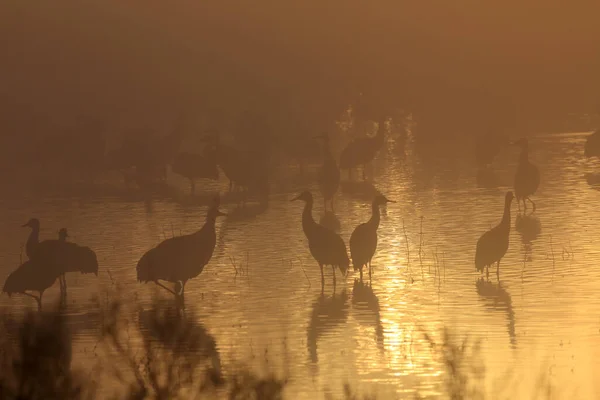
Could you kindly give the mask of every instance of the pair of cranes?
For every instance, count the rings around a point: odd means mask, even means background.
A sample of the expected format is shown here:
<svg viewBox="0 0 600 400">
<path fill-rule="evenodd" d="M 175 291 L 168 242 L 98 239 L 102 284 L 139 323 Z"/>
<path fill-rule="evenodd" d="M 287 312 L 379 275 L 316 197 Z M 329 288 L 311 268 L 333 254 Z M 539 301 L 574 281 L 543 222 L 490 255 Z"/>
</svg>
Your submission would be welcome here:
<svg viewBox="0 0 600 400">
<path fill-rule="evenodd" d="M 366 165 L 372 161 L 383 146 L 385 139 L 385 120 L 379 122 L 377 133 L 371 137 L 364 137 L 356 139 L 349 143 L 343 150 L 340 155 L 339 168 L 331 149 L 329 135 L 326 133 L 316 136 L 315 139 L 321 139 L 323 143 L 324 162 L 319 171 L 318 178 L 318 183 L 319 189 L 324 199 L 325 212 L 327 210 L 327 204 L 330 204 L 332 212 L 334 211 L 333 198 L 338 189 L 340 184 L 341 174 L 340 170 L 348 170 L 349 179 L 352 177 L 352 170 L 359 166 L 363 166 L 363 179 L 366 179 Z"/>
<path fill-rule="evenodd" d="M 513 143 L 522 147 L 514 180 L 514 193 L 510 191 L 506 193 L 505 198 L 503 215 L 500 223 L 496 226 L 484 233 L 477 242 L 475 258 L 475 262 L 476 270 L 482 272 L 486 269 L 486 277 L 489 277 L 489 267 L 495 263 L 497 267 L 497 278 L 499 281 L 499 270 L 500 262 L 508 250 L 511 220 L 511 215 L 510 210 L 513 199 L 516 198 L 520 209 L 520 202 L 523 202 L 524 211 L 526 212 L 527 208 L 527 200 L 532 203 L 534 213 L 536 209 L 536 204 L 530 198 L 538 189 L 540 181 L 540 176 L 539 169 L 529 161 L 529 147 L 527 138 L 523 138 Z"/>
<path fill-rule="evenodd" d="M 29 259 L 9 275 L 4 284 L 3 292 L 10 294 L 17 293 L 26 295 L 35 299 L 38 305 L 38 309 L 42 309 L 42 298 L 45 291 L 52 286 L 58 278 L 60 282 L 61 294 L 65 298 L 67 286 L 65 274 L 69 272 L 93 273 L 98 276 L 98 264 L 95 252 L 88 247 L 78 245 L 67 241 L 68 234 L 65 228 L 60 229 L 58 240 L 51 240 L 39 241 L 40 222 L 35 217 L 22 226 L 31 228 L 31 232 L 26 245 L 26 254 Z M 28 291 L 39 292 L 38 296 L 28 293 Z"/>
</svg>

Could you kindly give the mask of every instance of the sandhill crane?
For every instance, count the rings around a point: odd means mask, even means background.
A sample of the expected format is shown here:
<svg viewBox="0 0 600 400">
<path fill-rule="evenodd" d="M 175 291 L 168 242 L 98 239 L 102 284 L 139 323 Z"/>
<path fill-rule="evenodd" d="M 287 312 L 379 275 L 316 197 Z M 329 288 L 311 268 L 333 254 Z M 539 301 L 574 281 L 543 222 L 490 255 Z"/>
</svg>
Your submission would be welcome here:
<svg viewBox="0 0 600 400">
<path fill-rule="evenodd" d="M 70 243 L 66 241 L 68 237 L 68 233 L 66 228 L 61 228 L 59 232 L 59 240 L 60 244 L 56 244 L 51 241 L 46 241 L 42 242 L 36 252 L 35 257 L 57 257 L 56 266 L 61 274 L 60 276 L 61 292 L 66 295 L 67 284 L 65 274 L 69 272 L 79 272 L 83 274 L 94 273 L 97 277 L 99 268 L 95 252 L 86 246 L 81 246 L 74 243 Z M 44 246 L 48 246 L 47 250 Z"/>
<path fill-rule="evenodd" d="M 31 232 L 26 243 L 26 255 L 30 260 L 32 256 L 36 247 L 39 243 L 40 221 L 36 218 L 32 218 L 26 223 L 21 227 L 27 227 L 31 228 Z"/>
<path fill-rule="evenodd" d="M 349 177 L 351 177 L 351 171 L 358 166 L 363 165 L 363 180 L 366 180 L 366 165 L 373 160 L 378 152 L 383 147 L 385 136 L 385 121 L 379 121 L 378 131 L 374 137 L 364 137 L 356 139 L 351 142 L 345 147 L 340 156 L 340 169 L 349 171 Z"/>
<path fill-rule="evenodd" d="M 334 203 L 333 198 L 339 187 L 340 183 L 340 171 L 331 150 L 329 138 L 326 132 L 321 135 L 315 137 L 321 139 L 322 139 L 324 143 L 323 147 L 324 161 L 322 166 L 319 171 L 318 179 L 318 183 L 321 194 L 323 195 L 324 201 L 325 213 L 327 210 L 327 203 L 330 201 L 332 213 L 334 210 Z"/>
<path fill-rule="evenodd" d="M 353 232 L 349 240 L 350 249 L 354 270 L 360 269 L 360 279 L 362 280 L 364 266 L 368 266 L 369 270 L 369 279 L 371 279 L 371 261 L 375 253 L 377 246 L 377 231 L 380 221 L 380 211 L 379 207 L 389 202 L 394 202 L 381 195 L 377 195 L 372 202 L 372 215 L 368 222 L 358 225 Z"/>
<path fill-rule="evenodd" d="M 302 216 L 302 226 L 309 243 L 309 248 L 312 256 L 318 262 L 321 272 L 321 276 L 322 290 L 324 287 L 324 282 L 323 265 L 332 265 L 334 289 L 336 284 L 336 278 L 335 267 L 337 266 L 345 277 L 350 263 L 344 242 L 340 236 L 334 232 L 316 223 L 312 216 L 313 198 L 312 194 L 308 191 L 304 191 L 299 195 L 290 201 L 303 200 L 305 204 Z"/>
<path fill-rule="evenodd" d="M 511 222 L 510 217 L 510 211 L 511 203 L 514 197 L 513 192 L 509 191 L 505 196 L 504 212 L 501 222 L 495 227 L 483 234 L 477 242 L 475 258 L 475 264 L 477 271 L 483 272 L 483 269 L 486 268 L 486 277 L 489 277 L 489 266 L 497 262 L 497 277 L 499 281 L 499 267 L 500 261 L 507 252 L 509 245 L 510 226 Z"/>
<path fill-rule="evenodd" d="M 526 200 L 529 200 L 533 206 L 533 212 L 535 212 L 536 204 L 530 198 L 536 191 L 538 189 L 540 181 L 540 174 L 538 168 L 530 162 L 528 156 L 529 152 L 528 141 L 525 137 L 513 143 L 521 147 L 521 152 L 516 173 L 515 175 L 514 186 L 515 195 L 520 209 L 520 201 L 523 201 L 524 210 L 526 211 Z"/>
<path fill-rule="evenodd" d="M 185 285 L 187 281 L 199 275 L 210 260 L 215 249 L 216 241 L 215 223 L 218 216 L 226 216 L 219 209 L 220 200 L 217 196 L 214 202 L 209 208 L 204 226 L 195 233 L 167 239 L 143 255 L 137 265 L 137 278 L 139 282 L 153 282 L 179 297 L 183 298 Z M 176 291 L 171 290 L 159 282 L 159 280 L 176 283 Z"/>
<path fill-rule="evenodd" d="M 172 171 L 186 178 L 190 181 L 190 188 L 192 196 L 195 194 L 195 180 L 200 179 L 205 179 L 218 180 L 219 176 L 216 157 L 216 150 L 211 146 L 207 145 L 201 154 L 185 152 L 179 152 L 172 163 Z"/>
<path fill-rule="evenodd" d="M 20 293 L 31 297 L 35 299 L 38 305 L 40 311 L 42 307 L 42 298 L 44 291 L 52 286 L 60 274 L 53 265 L 48 265 L 40 260 L 29 260 L 22 264 L 14 271 L 9 275 L 4 284 L 3 291 L 10 296 L 14 293 Z M 27 292 L 28 291 L 35 291 L 39 292 L 39 297 Z"/>
<path fill-rule="evenodd" d="M 503 147 L 509 144 L 509 140 L 507 135 L 490 133 L 488 134 L 482 133 L 477 137 L 475 147 L 475 154 L 477 167 L 481 169 L 489 168 L 492 163 Z"/>
<path fill-rule="evenodd" d="M 584 149 L 584 155 L 587 157 L 600 157 L 600 128 L 587 137 Z"/>
</svg>

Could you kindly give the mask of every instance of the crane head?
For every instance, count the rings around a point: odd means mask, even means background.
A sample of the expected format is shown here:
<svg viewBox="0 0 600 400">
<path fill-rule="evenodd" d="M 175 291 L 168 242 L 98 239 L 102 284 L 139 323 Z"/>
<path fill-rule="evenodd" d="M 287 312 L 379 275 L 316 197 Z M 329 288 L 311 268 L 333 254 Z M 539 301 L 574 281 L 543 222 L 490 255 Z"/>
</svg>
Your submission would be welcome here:
<svg viewBox="0 0 600 400">
<path fill-rule="evenodd" d="M 63 240 L 62 241 L 66 240 L 69 236 L 66 228 L 61 228 L 58 233 L 59 237 L 59 240 Z"/>
<path fill-rule="evenodd" d="M 29 227 L 33 229 L 38 229 L 40 225 L 40 221 L 36 218 L 32 218 L 25 224 L 21 226 L 24 227 Z"/>
<path fill-rule="evenodd" d="M 312 195 L 309 191 L 305 190 L 296 197 L 291 200 L 291 201 L 295 201 L 300 200 L 307 202 L 311 202 L 313 200 L 313 196 Z"/>
<path fill-rule="evenodd" d="M 514 199 L 514 195 L 512 191 L 508 191 L 505 196 L 505 201 L 508 205 Z"/>
<path fill-rule="evenodd" d="M 395 201 L 390 200 L 383 195 L 381 193 L 374 198 L 373 202 L 378 205 L 381 205 L 389 203 L 394 203 Z"/>
</svg>

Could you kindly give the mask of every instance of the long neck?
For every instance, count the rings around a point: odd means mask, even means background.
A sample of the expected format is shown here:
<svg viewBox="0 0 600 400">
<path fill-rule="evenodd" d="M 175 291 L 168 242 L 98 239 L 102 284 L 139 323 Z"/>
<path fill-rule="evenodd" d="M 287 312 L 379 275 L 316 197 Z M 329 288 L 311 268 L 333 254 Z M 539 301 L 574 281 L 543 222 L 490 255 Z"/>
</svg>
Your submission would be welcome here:
<svg viewBox="0 0 600 400">
<path fill-rule="evenodd" d="M 373 201 L 372 206 L 372 215 L 369 221 L 368 220 L 368 224 L 372 226 L 376 229 L 378 229 L 380 221 L 380 214 L 379 205 Z"/>
<path fill-rule="evenodd" d="M 519 158 L 519 162 L 522 163 L 527 163 L 528 161 L 528 147 L 526 146 L 524 146 L 521 151 L 520 157 Z"/>
<path fill-rule="evenodd" d="M 306 201 L 302 216 L 302 224 L 304 232 L 306 233 L 312 229 L 316 224 L 316 223 L 313 218 L 312 214 L 313 200 L 311 199 L 308 201 Z"/>
<path fill-rule="evenodd" d="M 27 244 L 29 246 L 35 245 L 39 243 L 39 227 L 33 227 L 28 239 Z"/>
</svg>

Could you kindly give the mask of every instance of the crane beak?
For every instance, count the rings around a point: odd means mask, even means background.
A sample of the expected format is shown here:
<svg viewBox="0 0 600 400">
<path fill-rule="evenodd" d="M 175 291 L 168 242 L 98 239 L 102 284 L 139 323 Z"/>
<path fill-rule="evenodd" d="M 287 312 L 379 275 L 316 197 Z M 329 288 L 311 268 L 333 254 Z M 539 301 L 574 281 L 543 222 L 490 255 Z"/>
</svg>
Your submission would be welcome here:
<svg viewBox="0 0 600 400">
<path fill-rule="evenodd" d="M 222 212 L 219 210 L 217 210 L 217 214 L 215 215 L 220 216 L 227 216 L 227 214 Z"/>
<path fill-rule="evenodd" d="M 294 198 L 289 201 L 291 202 L 296 201 L 300 199 L 300 196 L 298 196 L 294 197 Z"/>
</svg>

